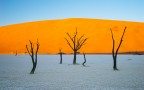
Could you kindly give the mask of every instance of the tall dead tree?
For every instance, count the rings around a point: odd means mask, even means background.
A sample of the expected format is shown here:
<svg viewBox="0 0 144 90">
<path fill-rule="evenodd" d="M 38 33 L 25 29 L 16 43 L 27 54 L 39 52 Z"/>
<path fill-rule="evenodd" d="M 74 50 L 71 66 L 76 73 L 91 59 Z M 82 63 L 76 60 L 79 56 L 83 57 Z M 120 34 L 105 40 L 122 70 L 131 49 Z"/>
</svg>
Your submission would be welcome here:
<svg viewBox="0 0 144 90">
<path fill-rule="evenodd" d="M 69 41 L 66 37 L 65 39 L 67 42 L 67 43 L 69 46 L 73 51 L 74 56 L 73 60 L 73 64 L 76 64 L 76 57 L 78 50 L 82 49 L 81 48 L 85 43 L 88 38 L 84 38 L 84 35 L 82 35 L 82 36 L 78 38 L 77 36 L 78 32 L 77 33 L 77 29 L 76 27 L 76 31 L 72 37 L 68 32 L 67 34 L 70 40 Z M 71 40 L 72 43 L 70 43 Z"/>
<path fill-rule="evenodd" d="M 32 43 L 29 39 L 30 45 L 29 49 L 27 44 L 26 47 L 27 51 L 30 56 L 31 57 L 33 66 L 31 71 L 30 74 L 34 74 L 37 64 L 37 55 L 39 48 L 39 43 L 37 39 L 37 43 L 36 46 L 37 46 L 35 51 L 34 49 L 34 43 Z"/>
<path fill-rule="evenodd" d="M 113 70 L 118 70 L 117 67 L 117 57 L 118 51 L 122 43 L 124 34 L 125 34 L 125 31 L 127 27 L 125 27 L 123 33 L 119 44 L 115 52 L 115 42 L 113 34 L 112 29 L 110 29 L 111 31 L 113 44 L 112 50 L 113 64 Z"/>
<path fill-rule="evenodd" d="M 63 52 L 61 51 L 61 47 L 59 50 L 60 58 L 60 64 L 62 64 L 62 56 Z"/>
</svg>

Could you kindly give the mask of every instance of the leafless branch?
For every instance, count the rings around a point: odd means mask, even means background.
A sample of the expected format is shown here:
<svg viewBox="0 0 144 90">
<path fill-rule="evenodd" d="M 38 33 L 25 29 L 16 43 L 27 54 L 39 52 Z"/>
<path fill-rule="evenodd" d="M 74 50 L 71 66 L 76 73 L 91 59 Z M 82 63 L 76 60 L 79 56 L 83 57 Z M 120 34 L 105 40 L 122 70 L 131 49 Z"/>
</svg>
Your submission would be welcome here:
<svg viewBox="0 0 144 90">
<path fill-rule="evenodd" d="M 72 50 L 74 50 L 74 49 L 71 45 L 69 41 L 65 38 L 65 39 Z"/>
</svg>

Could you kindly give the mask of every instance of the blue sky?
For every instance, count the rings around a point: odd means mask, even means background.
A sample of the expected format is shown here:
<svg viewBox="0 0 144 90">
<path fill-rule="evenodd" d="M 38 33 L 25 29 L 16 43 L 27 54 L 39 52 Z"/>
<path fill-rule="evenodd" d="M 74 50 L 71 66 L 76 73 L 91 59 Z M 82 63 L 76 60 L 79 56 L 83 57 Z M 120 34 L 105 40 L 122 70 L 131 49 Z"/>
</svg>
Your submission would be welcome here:
<svg viewBox="0 0 144 90">
<path fill-rule="evenodd" d="M 120 20 L 131 21 L 144 22 L 144 0 L 0 0 L 0 26 L 3 26 L 11 24 L 27 22 L 43 20 L 55 19 L 72 18 L 92 18 L 101 19 Z"/>
</svg>

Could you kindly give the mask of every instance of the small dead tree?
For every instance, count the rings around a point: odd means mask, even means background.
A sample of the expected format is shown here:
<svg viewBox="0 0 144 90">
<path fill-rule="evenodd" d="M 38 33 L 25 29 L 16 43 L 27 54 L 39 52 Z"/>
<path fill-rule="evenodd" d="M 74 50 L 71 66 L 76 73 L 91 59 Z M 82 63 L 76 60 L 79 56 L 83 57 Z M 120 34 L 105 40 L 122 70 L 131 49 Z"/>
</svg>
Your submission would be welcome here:
<svg viewBox="0 0 144 90">
<path fill-rule="evenodd" d="M 112 50 L 113 64 L 113 70 L 118 70 L 117 67 L 117 57 L 118 51 L 122 43 L 124 34 L 125 34 L 125 31 L 127 27 L 125 27 L 123 33 L 119 44 L 115 52 L 115 41 L 113 35 L 112 29 L 110 29 L 111 31 L 113 44 Z"/>
<path fill-rule="evenodd" d="M 60 57 L 60 64 L 62 64 L 62 55 L 63 53 L 60 47 L 59 51 Z"/>
<path fill-rule="evenodd" d="M 81 48 L 85 43 L 88 38 L 84 38 L 84 35 L 82 35 L 82 36 L 78 38 L 77 36 L 78 32 L 77 33 L 77 29 L 76 27 L 76 31 L 73 36 L 73 38 L 68 32 L 67 34 L 70 39 L 69 41 L 66 37 L 65 39 L 67 42 L 67 43 L 69 46 L 73 51 L 74 56 L 73 60 L 73 64 L 76 64 L 76 57 L 78 50 L 82 49 Z M 70 43 L 71 40 L 72 43 Z"/>
<path fill-rule="evenodd" d="M 16 50 L 15 56 L 17 56 L 17 52 Z"/>
<path fill-rule="evenodd" d="M 34 49 L 34 45 L 29 39 L 30 45 L 29 49 L 27 44 L 26 47 L 27 51 L 30 56 L 32 60 L 33 67 L 30 73 L 30 74 L 34 74 L 37 64 L 37 55 L 39 48 L 39 43 L 37 39 L 37 42 L 36 47 L 37 45 L 35 52 Z"/>
<path fill-rule="evenodd" d="M 83 53 L 84 59 L 84 61 L 82 65 L 85 66 L 86 60 L 85 53 Z"/>
</svg>

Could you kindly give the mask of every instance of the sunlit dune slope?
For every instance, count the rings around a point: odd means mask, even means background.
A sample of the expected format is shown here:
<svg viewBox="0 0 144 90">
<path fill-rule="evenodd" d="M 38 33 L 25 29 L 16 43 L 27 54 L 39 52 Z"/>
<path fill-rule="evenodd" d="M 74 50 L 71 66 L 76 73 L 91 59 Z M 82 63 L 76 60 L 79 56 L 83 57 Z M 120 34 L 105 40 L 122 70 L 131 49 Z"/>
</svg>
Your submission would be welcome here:
<svg viewBox="0 0 144 90">
<path fill-rule="evenodd" d="M 125 26 L 127 27 L 125 35 L 123 39 L 123 42 L 119 51 L 122 52 L 135 52 L 144 51 L 144 23 L 134 22 L 117 21 L 111 20 L 88 19 L 78 18 L 71 18 L 69 19 L 53 20 L 49 20 L 33 22 L 24 23 L 5 26 L 1 26 L 0 29 L 0 53 L 2 54 L 21 53 L 25 53 L 26 51 L 26 44 L 29 44 L 29 40 L 33 41 L 35 44 L 37 39 L 38 38 L 40 45 L 39 53 L 44 54 L 51 53 L 49 54 L 54 54 L 59 52 L 59 48 L 62 48 L 63 53 L 72 53 L 72 51 L 67 44 L 64 38 L 64 37 L 69 38 L 66 34 L 66 32 L 70 33 L 72 36 L 76 30 L 77 26 L 78 36 L 85 34 L 85 37 L 89 37 L 85 45 L 81 48 L 79 52 L 94 53 L 111 53 L 112 45 L 112 41 L 110 29 L 110 27 L 113 31 L 116 44 L 116 48 L 118 46 L 119 42 L 120 39 Z"/>
</svg>

